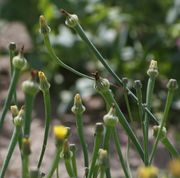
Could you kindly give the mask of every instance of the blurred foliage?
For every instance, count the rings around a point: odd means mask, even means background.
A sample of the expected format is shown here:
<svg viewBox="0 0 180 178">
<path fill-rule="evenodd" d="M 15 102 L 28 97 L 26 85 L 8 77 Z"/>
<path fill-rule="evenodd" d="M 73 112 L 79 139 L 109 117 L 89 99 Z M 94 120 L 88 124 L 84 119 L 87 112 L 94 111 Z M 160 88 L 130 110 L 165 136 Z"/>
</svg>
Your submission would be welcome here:
<svg viewBox="0 0 180 178">
<path fill-rule="evenodd" d="M 145 88 L 147 79 L 146 72 L 150 59 L 154 59 L 158 61 L 160 73 L 158 91 L 157 104 L 160 98 L 163 102 L 166 96 L 164 93 L 167 78 L 176 78 L 180 82 L 180 70 L 179 72 L 180 61 L 180 0 L 165 0 L 161 1 L 153 0 L 149 1 L 145 0 L 81 0 L 77 1 L 73 0 L 38 0 L 40 1 L 32 0 L 5 0 L 1 6 L 0 13 L 0 17 L 11 21 L 16 20 L 22 21 L 27 27 L 32 37 L 35 46 L 34 51 L 30 56 L 31 59 L 35 56 L 42 62 L 31 64 L 35 68 L 44 68 L 45 65 L 49 76 L 53 77 L 54 82 L 59 84 L 64 81 L 63 89 L 73 86 L 75 82 L 74 75 L 59 67 L 52 63 L 44 48 L 42 39 L 38 32 L 38 15 L 44 14 L 52 30 L 51 35 L 51 39 L 57 54 L 66 63 L 82 72 L 89 74 L 96 70 L 102 71 L 103 75 L 108 76 L 91 52 L 75 33 L 75 32 L 64 25 L 64 18 L 58 9 L 63 8 L 72 13 L 76 13 L 79 17 L 81 23 L 90 38 L 93 42 L 107 59 L 116 72 L 121 76 L 125 76 L 131 79 L 142 79 Z M 180 108 L 178 103 L 174 105 L 176 109 Z M 54 75 L 57 70 L 61 73 Z M 57 86 L 55 90 L 59 89 Z"/>
</svg>

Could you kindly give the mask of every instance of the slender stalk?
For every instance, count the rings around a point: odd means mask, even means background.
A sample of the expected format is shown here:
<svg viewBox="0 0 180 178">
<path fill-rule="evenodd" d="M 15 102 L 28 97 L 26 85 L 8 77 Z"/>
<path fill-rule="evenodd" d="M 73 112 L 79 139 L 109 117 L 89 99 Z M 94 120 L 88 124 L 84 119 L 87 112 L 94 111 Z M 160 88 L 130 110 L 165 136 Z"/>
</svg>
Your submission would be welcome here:
<svg viewBox="0 0 180 178">
<path fill-rule="evenodd" d="M 0 178 L 4 178 L 5 173 L 7 168 L 12 155 L 15 147 L 18 140 L 18 138 L 20 131 L 21 128 L 19 127 L 15 127 L 13 133 L 13 135 L 12 135 L 10 143 L 8 149 L 7 154 L 3 163 L 0 173 Z"/>
<path fill-rule="evenodd" d="M 10 85 L 8 91 L 8 95 L 5 101 L 5 104 L 4 104 L 0 120 L 0 130 L 2 130 L 5 117 L 8 110 L 10 106 L 13 95 L 15 91 L 16 87 L 20 74 L 20 70 L 16 68 L 15 67 L 11 80 Z"/>
<path fill-rule="evenodd" d="M 100 173 L 98 177 L 99 178 L 104 178 L 105 176 L 105 168 L 104 167 L 100 167 Z"/>
<path fill-rule="evenodd" d="M 85 167 L 88 167 L 89 165 L 88 151 L 86 142 L 85 141 L 83 127 L 82 119 L 82 115 L 80 114 L 76 114 L 76 125 L 78 133 L 80 140 L 81 145 L 83 150 L 84 158 L 84 163 Z"/>
<path fill-rule="evenodd" d="M 65 164 L 67 172 L 70 177 L 71 178 L 75 178 L 75 172 L 74 174 L 71 162 L 71 159 L 65 159 Z"/>
<path fill-rule="evenodd" d="M 166 123 L 168 116 L 171 104 L 173 99 L 174 91 L 178 86 L 177 87 L 177 83 L 176 80 L 172 79 L 170 80 L 169 80 L 168 84 L 168 88 L 169 88 L 167 97 L 166 102 L 165 108 L 162 120 L 160 124 L 160 130 L 159 128 L 158 133 L 154 143 L 153 146 L 149 162 L 149 164 L 151 164 L 153 160 L 157 147 L 158 143 L 160 139 L 161 133 L 163 129 L 163 128 Z"/>
<path fill-rule="evenodd" d="M 103 145 L 103 149 L 107 150 L 108 154 L 109 152 L 109 143 L 112 130 L 112 128 L 108 126 L 106 126 L 105 129 L 105 133 Z M 111 166 L 107 166 L 105 170 L 106 176 L 107 178 L 111 178 L 110 167 Z M 108 165 L 109 163 L 109 155 L 107 159 L 108 161 Z"/>
<path fill-rule="evenodd" d="M 180 154 L 179 153 L 169 140 L 167 137 L 163 138 L 161 141 L 162 143 L 165 147 L 170 153 L 174 158 L 176 158 L 180 156 Z"/>
<path fill-rule="evenodd" d="M 119 159 L 121 163 L 124 173 L 126 178 L 130 178 L 127 167 L 126 166 L 123 156 L 121 151 L 121 147 L 118 136 L 117 131 L 114 127 L 112 130 L 113 138 L 115 142 L 116 147 L 118 154 Z"/>
<path fill-rule="evenodd" d="M 144 157 L 145 165 L 148 166 L 149 153 L 148 146 L 148 138 L 149 124 L 148 115 L 146 112 L 145 115 L 143 126 L 144 127 L 143 129 L 145 133 L 144 134 Z M 150 110 L 151 106 L 153 93 L 155 81 L 155 78 L 154 77 L 150 77 L 148 81 L 147 91 L 146 96 L 146 105 L 149 110 Z"/>
<path fill-rule="evenodd" d="M 72 157 L 71 158 L 73 171 L 76 177 L 78 177 L 77 170 L 76 157 L 76 148 L 75 144 L 70 144 L 70 150 L 72 153 Z"/>
<path fill-rule="evenodd" d="M 51 167 L 48 173 L 46 178 L 52 178 L 53 174 L 55 171 L 59 163 L 60 159 L 60 154 L 62 150 L 62 147 L 60 147 L 56 149 L 56 153 L 55 153 L 53 161 L 51 165 Z"/>
<path fill-rule="evenodd" d="M 46 148 L 47 144 L 48 137 L 50 124 L 51 116 L 51 106 L 50 97 L 49 90 L 45 90 L 43 93 L 44 102 L 45 110 L 45 128 L 44 135 L 43 144 L 42 146 L 40 155 L 38 163 L 38 169 L 40 168 L 43 158 Z"/>
<path fill-rule="evenodd" d="M 23 165 L 22 170 L 23 168 L 22 173 L 22 178 L 30 178 L 29 169 L 29 155 L 23 154 Z"/>
<path fill-rule="evenodd" d="M 103 133 L 103 127 L 102 123 L 97 123 L 96 125 L 96 129 L 94 142 L 94 146 L 93 150 L 92 159 L 88 174 L 87 178 L 91 178 L 93 174 L 96 164 L 96 161 L 98 157 L 98 151 L 100 147 L 103 137 L 102 131 Z"/>
<path fill-rule="evenodd" d="M 97 178 L 99 169 L 99 167 L 96 163 L 94 170 L 93 171 L 93 178 Z"/>
</svg>

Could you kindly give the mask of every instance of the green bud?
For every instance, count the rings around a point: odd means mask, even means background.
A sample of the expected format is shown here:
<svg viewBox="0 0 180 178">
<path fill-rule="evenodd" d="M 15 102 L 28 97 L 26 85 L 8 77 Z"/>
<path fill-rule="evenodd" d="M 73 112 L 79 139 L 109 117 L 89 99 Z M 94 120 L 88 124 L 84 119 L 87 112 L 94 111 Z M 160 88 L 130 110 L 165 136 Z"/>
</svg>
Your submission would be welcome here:
<svg viewBox="0 0 180 178">
<path fill-rule="evenodd" d="M 170 90 L 175 90 L 179 87 L 178 86 L 176 79 L 171 79 L 168 81 L 167 88 Z"/>
<path fill-rule="evenodd" d="M 10 108 L 13 118 L 18 115 L 19 111 L 18 107 L 16 106 L 18 105 L 14 105 L 10 107 Z"/>
<path fill-rule="evenodd" d="M 108 155 L 107 150 L 101 149 L 99 149 L 99 156 L 98 160 L 99 166 L 106 167 L 104 168 L 108 167 Z"/>
<path fill-rule="evenodd" d="M 99 122 L 100 123 L 96 123 L 95 132 L 96 135 L 100 135 L 103 134 L 104 128 L 103 123 Z"/>
<path fill-rule="evenodd" d="M 65 159 L 70 159 L 73 155 L 73 154 L 70 150 L 69 144 L 67 138 L 64 142 L 63 147 L 63 149 L 60 156 L 64 158 Z"/>
<path fill-rule="evenodd" d="M 71 152 L 75 153 L 77 150 L 76 145 L 74 144 L 70 144 L 69 147 Z"/>
<path fill-rule="evenodd" d="M 25 94 L 29 94 L 30 95 L 35 96 L 39 90 L 39 86 L 36 82 L 29 80 L 27 80 L 23 82 L 22 85 L 22 89 Z"/>
<path fill-rule="evenodd" d="M 140 80 L 135 80 L 134 83 L 134 88 L 137 89 L 141 89 L 142 88 L 142 84 Z"/>
<path fill-rule="evenodd" d="M 15 42 L 10 42 L 9 47 L 10 52 L 11 51 L 15 51 L 16 50 L 16 46 Z"/>
<path fill-rule="evenodd" d="M 69 27 L 73 28 L 74 27 L 77 25 L 78 25 L 79 20 L 77 15 L 75 14 L 71 14 L 66 11 L 63 9 L 61 9 L 61 11 L 66 17 L 66 19 L 65 24 Z"/>
<path fill-rule="evenodd" d="M 94 86 L 97 91 L 97 92 L 102 93 L 106 93 L 110 88 L 110 84 L 108 80 L 104 78 L 99 77 L 98 73 L 96 73 L 95 76 L 95 86 Z"/>
<path fill-rule="evenodd" d="M 71 111 L 75 114 L 82 113 L 85 111 L 85 108 L 83 104 L 82 103 L 81 96 L 78 94 L 76 94 L 74 98 L 74 104 L 72 108 L 71 107 Z"/>
<path fill-rule="evenodd" d="M 45 17 L 42 15 L 39 17 L 40 31 L 40 33 L 44 34 L 48 34 L 51 30 L 49 26 L 47 25 Z"/>
<path fill-rule="evenodd" d="M 115 109 L 114 107 L 111 107 L 109 111 L 103 118 L 104 122 L 106 126 L 114 127 L 118 122 L 118 117 L 116 116 Z"/>
<path fill-rule="evenodd" d="M 27 62 L 23 55 L 22 56 L 22 52 L 20 52 L 17 56 L 13 57 L 12 61 L 14 68 L 16 68 L 20 70 L 21 70 L 26 66 Z"/>
<path fill-rule="evenodd" d="M 24 109 L 22 107 L 21 109 L 15 117 L 14 116 L 13 122 L 15 126 L 20 127 L 23 125 Z"/>
<path fill-rule="evenodd" d="M 153 136 L 156 138 L 158 134 L 160 127 L 161 126 L 153 126 Z M 165 127 L 164 126 L 160 134 L 160 140 L 161 140 L 166 137 L 167 131 Z"/>
<path fill-rule="evenodd" d="M 151 77 L 157 77 L 159 73 L 158 71 L 157 62 L 158 61 L 152 60 L 151 60 L 149 68 L 147 72 L 147 74 Z"/>
<path fill-rule="evenodd" d="M 38 73 L 40 84 L 40 89 L 43 91 L 49 90 L 50 86 L 50 84 L 47 79 L 45 75 L 42 71 L 39 71 Z"/>
</svg>

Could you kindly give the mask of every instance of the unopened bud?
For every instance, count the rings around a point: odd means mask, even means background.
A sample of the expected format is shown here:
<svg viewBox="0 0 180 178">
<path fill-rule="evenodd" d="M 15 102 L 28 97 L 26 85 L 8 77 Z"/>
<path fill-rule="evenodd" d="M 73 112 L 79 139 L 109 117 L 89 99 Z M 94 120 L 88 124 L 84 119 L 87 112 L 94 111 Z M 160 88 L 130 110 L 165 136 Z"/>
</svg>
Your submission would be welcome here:
<svg viewBox="0 0 180 178">
<path fill-rule="evenodd" d="M 19 112 L 19 110 L 17 106 L 18 105 L 14 105 L 10 107 L 10 108 L 13 118 L 17 116 Z"/>
<path fill-rule="evenodd" d="M 16 50 L 16 46 L 15 42 L 10 42 L 9 47 L 10 52 L 11 51 L 15 51 Z"/>
<path fill-rule="evenodd" d="M 105 167 L 108 167 L 108 155 L 107 150 L 101 149 L 99 149 L 99 159 L 98 157 L 99 166 L 107 168 Z"/>
<path fill-rule="evenodd" d="M 137 89 L 141 89 L 142 88 L 142 84 L 140 80 L 135 80 L 134 83 L 134 88 Z"/>
<path fill-rule="evenodd" d="M 83 104 L 82 103 L 81 96 L 78 94 L 76 94 L 74 98 L 74 104 L 72 108 L 71 107 L 71 111 L 75 114 L 82 113 L 85 111 L 85 108 Z"/>
<path fill-rule="evenodd" d="M 40 31 L 40 33 L 44 34 L 48 34 L 51 30 L 49 26 L 47 25 L 45 17 L 42 15 L 39 17 Z"/>
<path fill-rule="evenodd" d="M 23 82 L 22 85 L 22 89 L 25 94 L 29 94 L 30 95 L 35 96 L 39 90 L 39 86 L 36 82 L 29 80 L 27 80 Z"/>
<path fill-rule="evenodd" d="M 50 84 L 47 79 L 45 75 L 42 71 L 39 71 L 38 73 L 40 84 L 40 89 L 43 91 L 49 90 L 50 86 Z"/>
<path fill-rule="evenodd" d="M 177 80 L 175 79 L 171 79 L 168 81 L 167 88 L 170 90 L 176 90 L 178 87 Z"/>
<path fill-rule="evenodd" d="M 61 157 L 63 157 L 65 159 L 70 159 L 73 155 L 71 151 L 70 150 L 69 144 L 67 138 L 64 142 L 63 147 L 62 154 L 61 152 Z"/>
<path fill-rule="evenodd" d="M 147 72 L 147 74 L 151 77 L 157 77 L 159 73 L 158 71 L 157 62 L 158 61 L 152 60 L 151 60 L 149 68 Z"/>
<path fill-rule="evenodd" d="M 114 127 L 118 122 L 118 117 L 116 116 L 115 109 L 114 107 L 111 107 L 109 111 L 103 118 L 104 122 L 106 126 Z"/>
<path fill-rule="evenodd" d="M 16 68 L 20 70 L 21 70 L 26 66 L 27 62 L 22 53 L 20 52 L 17 56 L 13 57 L 12 61 L 14 68 Z"/>
<path fill-rule="evenodd" d="M 160 140 L 164 139 L 166 137 L 167 131 L 165 127 L 164 126 L 160 134 L 160 135 L 159 139 L 160 137 Z M 154 138 L 156 138 L 158 134 L 160 127 L 161 126 L 153 126 L 153 134 Z"/>
</svg>

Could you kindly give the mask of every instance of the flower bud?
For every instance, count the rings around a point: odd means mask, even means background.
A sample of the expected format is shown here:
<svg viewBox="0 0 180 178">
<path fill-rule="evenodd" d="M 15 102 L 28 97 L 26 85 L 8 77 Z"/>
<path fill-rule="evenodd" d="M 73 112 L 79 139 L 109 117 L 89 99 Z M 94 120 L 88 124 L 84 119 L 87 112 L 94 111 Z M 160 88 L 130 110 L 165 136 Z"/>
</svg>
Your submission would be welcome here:
<svg viewBox="0 0 180 178">
<path fill-rule="evenodd" d="M 111 107 L 109 111 L 103 118 L 104 122 L 106 126 L 114 127 L 118 122 L 118 117 L 116 116 L 115 109 L 114 107 Z"/>
<path fill-rule="evenodd" d="M 40 33 L 44 34 L 48 34 L 51 30 L 49 26 L 47 25 L 45 17 L 42 15 L 40 15 L 39 19 L 40 29 Z"/>
<path fill-rule="evenodd" d="M 72 151 L 74 154 L 77 150 L 76 145 L 75 144 L 71 144 L 69 145 L 70 151 Z"/>
<path fill-rule="evenodd" d="M 85 108 L 83 104 L 82 103 L 81 96 L 78 94 L 76 94 L 74 98 L 74 104 L 72 108 L 71 107 L 71 111 L 75 114 L 82 113 L 85 111 Z"/>
<path fill-rule="evenodd" d="M 147 74 L 151 77 L 157 77 L 159 73 L 158 71 L 157 62 L 158 61 L 152 60 L 151 60 L 149 68 L 147 72 Z"/>
<path fill-rule="evenodd" d="M 167 88 L 170 90 L 175 90 L 179 87 L 178 86 L 176 79 L 171 79 L 168 81 Z"/>
<path fill-rule="evenodd" d="M 13 122 L 14 120 L 14 125 L 17 127 L 21 127 L 23 123 L 23 117 L 20 115 L 16 115 L 18 116 L 14 117 Z"/>
<path fill-rule="evenodd" d="M 22 53 L 21 51 L 17 56 L 13 57 L 12 61 L 13 65 L 13 67 L 18 69 L 21 70 L 25 67 L 27 62 Z"/>
<path fill-rule="evenodd" d="M 142 84 L 140 80 L 135 80 L 134 83 L 134 88 L 137 89 L 141 89 L 142 88 Z"/>
<path fill-rule="evenodd" d="M 148 166 L 150 167 L 140 167 L 138 170 L 138 178 L 158 178 L 158 169 L 157 168 L 153 166 Z"/>
<path fill-rule="evenodd" d="M 97 92 L 102 93 L 106 93 L 110 88 L 110 84 L 108 80 L 104 78 L 99 77 L 98 73 L 96 73 L 95 76 L 95 86 L 94 86 L 97 91 Z"/>
<path fill-rule="evenodd" d="M 30 95 L 35 96 L 39 90 L 39 86 L 36 82 L 29 80 L 27 80 L 23 82 L 22 85 L 22 89 L 25 94 L 29 94 Z"/>
<path fill-rule="evenodd" d="M 18 105 L 12 105 L 10 108 L 13 118 L 18 115 L 19 111 L 18 107 L 16 106 Z"/>
<path fill-rule="evenodd" d="M 38 73 L 40 84 L 40 89 L 43 91 L 49 90 L 50 86 L 50 84 L 47 79 L 45 75 L 42 71 L 39 71 Z"/>
<path fill-rule="evenodd" d="M 99 156 L 98 160 L 99 166 L 107 168 L 105 167 L 108 167 L 108 155 L 107 150 L 101 149 L 99 149 Z"/>
<path fill-rule="evenodd" d="M 161 126 L 153 126 L 153 136 L 156 138 L 158 134 L 160 127 Z M 160 134 L 160 140 L 161 140 L 166 137 L 167 131 L 165 127 L 164 126 Z"/>
<path fill-rule="evenodd" d="M 10 52 L 11 51 L 15 51 L 16 50 L 16 46 L 15 42 L 10 42 L 9 47 Z"/>
</svg>

